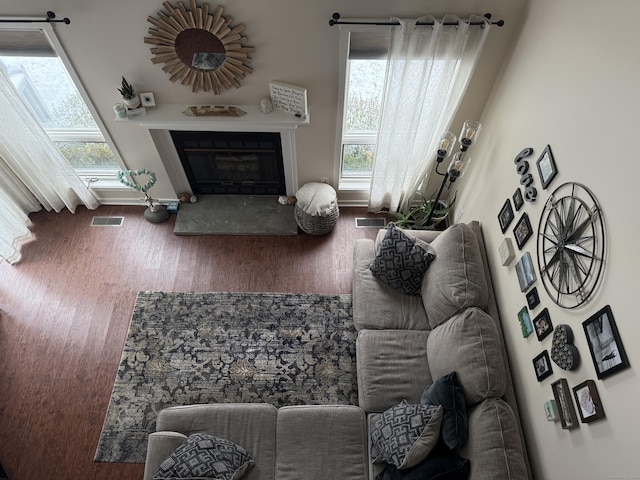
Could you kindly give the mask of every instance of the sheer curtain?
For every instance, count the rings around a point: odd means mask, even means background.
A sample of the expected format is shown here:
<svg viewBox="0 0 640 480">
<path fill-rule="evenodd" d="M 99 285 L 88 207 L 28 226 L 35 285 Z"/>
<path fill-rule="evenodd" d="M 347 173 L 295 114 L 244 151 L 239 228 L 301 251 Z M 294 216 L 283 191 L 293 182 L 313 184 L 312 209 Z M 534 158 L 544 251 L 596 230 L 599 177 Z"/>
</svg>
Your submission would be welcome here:
<svg viewBox="0 0 640 480">
<path fill-rule="evenodd" d="M 77 205 L 82 204 L 91 209 L 95 208 L 100 204 L 55 146 L 20 97 L 7 75 L 0 68 L 0 259 L 13 263 L 20 259 L 19 246 L 20 242 L 30 237 L 28 214 L 43 208 L 60 212 L 65 207 L 74 212 Z"/>
<path fill-rule="evenodd" d="M 441 21 L 429 16 L 415 20 L 405 21 L 394 18 L 401 25 L 392 31 L 387 65 L 382 112 L 380 123 L 370 191 L 369 211 L 379 211 L 386 207 L 391 211 L 403 210 L 433 167 L 436 144 L 442 132 L 447 130 L 460 103 L 470 79 L 490 28 L 490 23 L 485 17 L 471 16 L 468 22 L 482 22 L 484 26 L 473 26 L 453 15 L 446 15 Z M 434 26 L 418 26 L 415 22 L 433 22 Z M 458 26 L 442 25 L 450 22 L 458 22 Z"/>
</svg>

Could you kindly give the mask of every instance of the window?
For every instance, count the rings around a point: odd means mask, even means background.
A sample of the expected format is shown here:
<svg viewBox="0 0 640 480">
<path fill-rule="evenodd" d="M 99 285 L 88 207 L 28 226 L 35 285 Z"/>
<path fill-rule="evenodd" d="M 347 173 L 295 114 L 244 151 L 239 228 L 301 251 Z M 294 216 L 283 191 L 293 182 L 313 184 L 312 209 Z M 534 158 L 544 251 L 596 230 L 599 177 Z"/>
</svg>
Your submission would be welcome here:
<svg viewBox="0 0 640 480">
<path fill-rule="evenodd" d="M 367 189 L 370 181 L 375 153 L 386 69 L 386 59 L 389 34 L 387 29 L 364 26 L 341 26 L 341 40 L 341 59 L 340 100 L 338 126 L 339 145 L 337 149 L 337 156 L 339 160 L 339 189 L 362 190 Z"/>
<path fill-rule="evenodd" d="M 24 27 L 14 28 L 1 25 L 0 30 L 0 66 L 7 74 L 22 97 L 51 139 L 79 175 L 84 178 L 105 178 L 112 179 L 116 171 L 120 168 L 115 151 L 109 144 L 108 140 L 98 124 L 99 118 L 92 114 L 91 106 L 78 88 L 78 83 L 73 81 L 71 69 L 66 67 L 59 45 L 54 49 L 53 44 L 57 44 L 52 29 L 48 26 L 34 28 Z"/>
</svg>

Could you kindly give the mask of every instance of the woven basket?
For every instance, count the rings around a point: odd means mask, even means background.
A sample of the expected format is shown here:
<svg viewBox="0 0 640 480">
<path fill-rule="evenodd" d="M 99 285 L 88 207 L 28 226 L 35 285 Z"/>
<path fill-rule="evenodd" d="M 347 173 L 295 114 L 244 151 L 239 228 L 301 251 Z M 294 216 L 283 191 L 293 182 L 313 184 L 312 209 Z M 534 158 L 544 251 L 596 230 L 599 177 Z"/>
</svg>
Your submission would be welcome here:
<svg viewBox="0 0 640 480">
<path fill-rule="evenodd" d="M 333 207 L 327 212 L 321 215 L 312 215 L 307 213 L 296 205 L 295 208 L 295 218 L 298 225 L 305 233 L 313 235 L 324 235 L 330 232 L 336 224 L 339 216 L 339 209 L 337 203 L 334 203 Z"/>
</svg>

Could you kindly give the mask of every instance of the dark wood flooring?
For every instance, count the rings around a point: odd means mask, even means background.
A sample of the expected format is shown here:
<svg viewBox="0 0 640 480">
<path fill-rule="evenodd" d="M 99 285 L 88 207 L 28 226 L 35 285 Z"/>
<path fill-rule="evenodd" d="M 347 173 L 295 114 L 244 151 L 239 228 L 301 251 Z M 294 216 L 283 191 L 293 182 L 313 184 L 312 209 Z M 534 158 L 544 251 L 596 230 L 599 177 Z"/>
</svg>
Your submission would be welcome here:
<svg viewBox="0 0 640 480">
<path fill-rule="evenodd" d="M 95 211 L 78 208 L 77 214 L 40 212 L 31 216 L 36 239 L 22 246 L 23 260 L 17 265 L 0 264 L 0 459 L 11 480 L 58 479 L 70 480 L 113 479 L 142 479 L 143 465 L 94 463 L 93 458 L 120 358 L 137 292 L 145 290 L 330 293 L 351 293 L 352 248 L 356 238 L 375 237 L 376 229 L 356 229 L 355 216 L 371 216 L 365 209 L 342 208 L 338 224 L 328 236 L 216 236 L 180 237 L 172 234 L 175 215 L 163 224 L 151 224 L 143 219 L 143 207 L 121 206 L 104 206 Z M 93 215 L 121 215 L 126 217 L 122 227 L 90 227 Z"/>
</svg>

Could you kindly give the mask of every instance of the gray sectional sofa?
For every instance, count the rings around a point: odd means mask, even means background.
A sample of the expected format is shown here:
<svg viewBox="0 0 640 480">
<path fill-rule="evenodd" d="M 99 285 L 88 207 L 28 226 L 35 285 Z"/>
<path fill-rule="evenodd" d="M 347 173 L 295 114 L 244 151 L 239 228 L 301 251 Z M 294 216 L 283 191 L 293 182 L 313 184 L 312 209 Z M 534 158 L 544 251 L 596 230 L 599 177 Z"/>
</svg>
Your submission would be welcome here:
<svg viewBox="0 0 640 480">
<path fill-rule="evenodd" d="M 395 441 L 385 421 L 397 421 L 397 411 L 424 414 L 432 426 L 430 434 L 421 434 L 419 442 L 441 445 L 440 437 L 445 430 L 448 408 L 421 404 L 421 400 L 432 396 L 431 384 L 454 377 L 459 397 L 456 409 L 464 412 L 464 437 L 453 453 L 465 460 L 470 479 L 503 480 L 531 479 L 531 475 L 480 226 L 477 222 L 452 226 L 444 232 L 408 231 L 402 233 L 417 243 L 428 242 L 432 261 L 420 285 L 420 295 L 406 295 L 377 278 L 369 269 L 387 232 L 383 229 L 376 240 L 358 240 L 354 248 L 353 317 L 357 331 L 357 365 L 359 405 L 311 405 L 276 408 L 266 404 L 218 404 L 175 407 L 161 411 L 157 420 L 157 432 L 150 434 L 144 480 L 151 480 L 161 464 L 192 434 L 205 432 L 231 441 L 249 451 L 254 463 L 240 478 L 250 480 L 323 480 L 329 478 L 345 480 L 374 480 L 377 475 L 395 479 L 383 463 L 373 463 L 373 459 L 380 458 L 380 438 L 386 436 Z M 412 466 L 425 455 L 420 455 L 406 464 Z M 460 417 L 456 417 L 455 433 L 459 433 Z M 453 475 L 437 478 L 462 478 Z"/>
</svg>

